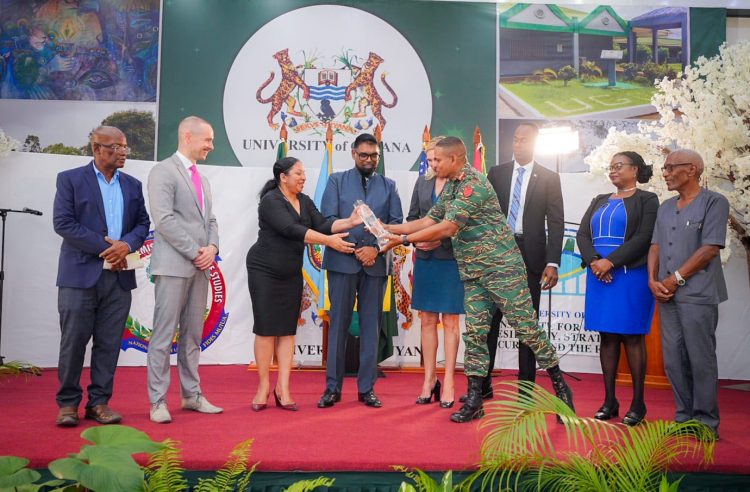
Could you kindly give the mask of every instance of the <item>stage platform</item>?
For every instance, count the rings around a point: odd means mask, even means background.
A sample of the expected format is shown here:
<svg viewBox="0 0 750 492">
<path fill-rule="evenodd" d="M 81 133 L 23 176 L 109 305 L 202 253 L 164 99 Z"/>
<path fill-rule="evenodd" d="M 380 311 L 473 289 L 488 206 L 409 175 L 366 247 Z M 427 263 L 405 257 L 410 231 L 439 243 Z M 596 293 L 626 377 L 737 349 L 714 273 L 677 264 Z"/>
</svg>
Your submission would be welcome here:
<svg viewBox="0 0 750 492">
<path fill-rule="evenodd" d="M 120 367 L 117 372 L 115 394 L 110 404 L 125 418 L 122 423 L 142 430 L 155 440 L 170 438 L 181 442 L 185 469 L 193 470 L 215 470 L 221 467 L 233 446 L 243 440 L 255 438 L 250 461 L 258 462 L 259 479 L 263 473 L 324 473 L 371 472 L 373 477 L 392 471 L 391 465 L 402 465 L 435 472 L 471 470 L 478 461 L 482 437 L 476 423 L 456 424 L 448 420 L 451 411 L 434 404 L 421 406 L 413 404 L 421 386 L 421 373 L 389 371 L 377 384 L 376 391 L 384 405 L 378 410 L 357 402 L 355 378 L 346 378 L 342 401 L 332 408 L 318 409 L 316 403 L 324 388 L 325 374 L 321 371 L 295 371 L 292 376 L 292 393 L 299 407 L 299 412 L 284 411 L 272 406 L 261 412 L 251 412 L 250 404 L 257 382 L 256 374 L 243 366 L 201 366 L 202 388 L 212 403 L 224 408 L 224 414 L 206 415 L 180 410 L 176 371 L 173 367 L 173 384 L 167 400 L 174 420 L 170 425 L 149 422 L 145 367 Z M 55 427 L 57 377 L 56 370 L 44 370 L 40 377 L 0 378 L 0 406 L 3 423 L 0 432 L 0 454 L 27 457 L 32 468 L 45 469 L 50 461 L 79 450 L 84 441 L 79 435 L 86 428 L 97 424 L 83 419 L 77 428 Z M 740 382 L 721 380 L 720 401 L 722 423 L 714 463 L 701 467 L 689 462 L 679 466 L 676 471 L 718 478 L 713 482 L 719 485 L 718 474 L 728 475 L 731 490 L 744 483 L 750 488 L 750 430 L 749 422 L 750 392 L 726 387 Z M 579 415 L 592 415 L 600 405 L 603 392 L 600 375 L 580 374 L 581 381 L 570 381 Z M 648 419 L 669 419 L 674 416 L 671 390 L 647 389 Z M 627 408 L 631 394 L 631 388 L 617 387 L 621 404 Z M 561 446 L 565 445 L 564 428 L 553 428 L 553 441 Z M 457 396 L 465 391 L 466 382 L 462 374 L 458 379 Z M 539 384 L 550 390 L 550 380 L 540 373 Z M 513 373 L 506 372 L 495 379 L 513 379 Z M 89 381 L 86 369 L 83 381 Z"/>
</svg>

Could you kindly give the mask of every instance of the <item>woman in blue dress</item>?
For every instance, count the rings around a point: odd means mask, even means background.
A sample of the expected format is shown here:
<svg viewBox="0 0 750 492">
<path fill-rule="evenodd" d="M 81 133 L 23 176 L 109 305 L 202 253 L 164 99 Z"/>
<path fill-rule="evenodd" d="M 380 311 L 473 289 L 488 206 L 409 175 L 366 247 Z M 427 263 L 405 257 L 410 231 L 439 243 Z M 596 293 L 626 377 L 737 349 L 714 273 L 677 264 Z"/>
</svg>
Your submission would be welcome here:
<svg viewBox="0 0 750 492">
<path fill-rule="evenodd" d="M 415 243 L 416 254 L 412 303 L 412 308 L 420 311 L 422 352 L 424 367 L 424 380 L 422 390 L 416 404 L 428 404 L 439 399 L 441 408 L 451 408 L 454 403 L 454 375 L 459 342 L 459 314 L 464 314 L 464 293 L 463 284 L 459 277 L 457 264 L 453 254 L 451 239 L 424 243 Z M 426 145 L 426 154 L 429 167 L 426 174 L 418 178 L 413 192 L 407 222 L 424 217 L 437 200 L 446 183 L 446 179 L 435 177 L 433 168 L 435 144 L 443 137 L 436 137 Z M 445 363 L 444 384 L 441 393 L 441 382 L 437 379 L 436 364 L 438 342 L 437 325 L 441 317 L 444 330 L 444 341 Z"/>
<path fill-rule="evenodd" d="M 646 367 L 645 335 L 649 333 L 655 303 L 648 286 L 647 257 L 659 205 L 657 196 L 653 193 L 637 189 L 637 183 L 647 183 L 654 172 L 636 152 L 624 151 L 613 156 L 609 168 L 609 178 L 618 191 L 597 196 L 592 202 L 581 221 L 577 237 L 577 242 L 583 261 L 582 266 L 587 267 L 585 311 L 585 330 L 601 332 L 600 358 L 605 388 L 605 401 L 594 417 L 602 421 L 619 416 L 619 404 L 615 395 L 615 383 L 621 345 L 624 345 L 633 383 L 633 398 L 629 410 L 621 421 L 627 425 L 636 425 L 642 421 L 646 413 L 644 394 Z"/>
</svg>

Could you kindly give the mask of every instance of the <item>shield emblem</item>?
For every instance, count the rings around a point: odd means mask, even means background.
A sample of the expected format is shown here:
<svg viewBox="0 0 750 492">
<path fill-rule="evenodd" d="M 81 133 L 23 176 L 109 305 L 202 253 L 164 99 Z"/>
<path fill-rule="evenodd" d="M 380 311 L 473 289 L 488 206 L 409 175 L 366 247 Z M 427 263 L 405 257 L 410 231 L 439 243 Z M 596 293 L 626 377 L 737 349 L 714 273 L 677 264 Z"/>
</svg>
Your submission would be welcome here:
<svg viewBox="0 0 750 492">
<path fill-rule="evenodd" d="M 320 69 L 305 69 L 303 75 L 304 80 L 310 90 L 310 98 L 304 101 L 305 112 L 316 117 L 320 122 L 327 123 L 336 119 L 342 112 L 347 103 L 344 99 L 345 91 L 352 79 L 351 70 L 322 68 Z"/>
</svg>

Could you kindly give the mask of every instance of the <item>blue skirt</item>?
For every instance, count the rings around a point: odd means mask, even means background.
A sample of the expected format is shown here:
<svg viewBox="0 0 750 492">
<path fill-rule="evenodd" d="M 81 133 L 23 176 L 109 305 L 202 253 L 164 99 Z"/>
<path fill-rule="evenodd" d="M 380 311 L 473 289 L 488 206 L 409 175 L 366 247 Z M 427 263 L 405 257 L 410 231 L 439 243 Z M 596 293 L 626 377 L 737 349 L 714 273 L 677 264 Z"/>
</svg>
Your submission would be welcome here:
<svg viewBox="0 0 750 492">
<path fill-rule="evenodd" d="M 427 259 L 416 258 L 413 277 L 414 281 L 412 303 L 412 309 L 429 312 L 455 314 L 464 314 L 464 288 L 459 276 L 457 264 L 455 259 L 437 259 L 432 257 Z"/>
<path fill-rule="evenodd" d="M 627 335 L 648 334 L 650 330 L 655 304 L 654 298 L 648 286 L 647 265 L 635 268 L 626 269 L 622 267 L 612 271 L 613 281 L 608 284 L 598 280 L 588 269 L 586 277 L 585 320 L 584 326 L 585 330 Z"/>
</svg>

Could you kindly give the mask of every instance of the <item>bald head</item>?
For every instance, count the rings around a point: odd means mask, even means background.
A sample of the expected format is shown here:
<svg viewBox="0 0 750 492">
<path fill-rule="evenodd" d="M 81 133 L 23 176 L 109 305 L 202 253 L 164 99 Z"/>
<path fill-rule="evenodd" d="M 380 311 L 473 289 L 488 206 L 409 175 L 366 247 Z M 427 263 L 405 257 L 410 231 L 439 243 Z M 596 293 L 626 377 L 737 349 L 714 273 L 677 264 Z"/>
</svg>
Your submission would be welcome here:
<svg viewBox="0 0 750 492">
<path fill-rule="evenodd" d="M 667 159 L 665 163 L 689 163 L 695 166 L 695 172 L 696 178 L 700 178 L 704 170 L 704 162 L 701 155 L 696 151 L 688 149 L 679 149 L 668 154 Z"/>
<path fill-rule="evenodd" d="M 213 146 L 214 134 L 211 125 L 205 120 L 196 116 L 188 116 L 180 122 L 178 129 L 178 151 L 194 163 L 200 160 L 205 160 L 209 152 L 213 150 Z"/>
<path fill-rule="evenodd" d="M 90 139 L 92 143 L 96 142 L 100 142 L 103 138 L 110 139 L 124 137 L 124 133 L 119 129 L 113 126 L 107 126 L 103 125 L 96 128 L 91 132 Z"/>
<path fill-rule="evenodd" d="M 211 129 L 211 125 L 205 120 L 197 116 L 188 116 L 181 121 L 178 127 L 178 136 L 181 141 L 187 133 L 194 133 L 198 132 L 206 126 L 210 127 Z"/>
</svg>

